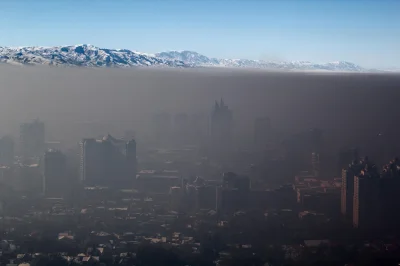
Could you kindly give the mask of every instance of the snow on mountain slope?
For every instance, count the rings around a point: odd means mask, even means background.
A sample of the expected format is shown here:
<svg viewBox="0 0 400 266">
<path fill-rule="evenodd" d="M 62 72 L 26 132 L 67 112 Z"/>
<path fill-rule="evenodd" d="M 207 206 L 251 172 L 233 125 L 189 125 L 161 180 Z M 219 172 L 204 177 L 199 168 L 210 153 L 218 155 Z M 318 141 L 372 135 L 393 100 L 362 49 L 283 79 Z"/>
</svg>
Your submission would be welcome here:
<svg viewBox="0 0 400 266">
<path fill-rule="evenodd" d="M 198 66 L 205 65 L 217 65 L 220 63 L 218 59 L 213 58 L 209 58 L 196 52 L 190 51 L 170 51 L 168 52 L 163 52 L 155 54 L 156 57 L 172 60 L 178 60 L 189 63 L 190 64 Z"/>
<path fill-rule="evenodd" d="M 171 51 L 167 52 L 161 52 L 154 55 L 161 58 L 180 60 L 191 64 L 197 66 L 233 67 L 240 68 L 256 68 L 260 69 L 283 70 L 289 71 L 294 70 L 313 71 L 311 70 L 324 71 L 338 71 L 361 72 L 366 70 L 359 66 L 349 62 L 342 61 L 319 64 L 313 63 L 306 61 L 282 62 L 271 62 L 259 60 L 237 59 L 223 59 L 209 58 L 196 52 L 186 51 Z"/>
<path fill-rule="evenodd" d="M 62 65 L 73 66 L 104 67 L 122 67 L 145 66 L 157 66 L 180 67 L 184 67 L 188 66 L 184 62 L 172 59 L 170 60 L 128 50 L 118 49 L 106 49 L 100 48 L 90 45 L 82 44 L 84 45 L 48 47 L 18 47 L 14 48 L 10 47 L 0 47 L 0 62 L 30 64 Z"/>
<path fill-rule="evenodd" d="M 241 68 L 250 68 L 291 71 L 325 71 L 348 72 L 361 72 L 370 71 L 352 63 L 343 61 L 318 64 L 306 61 L 284 62 L 273 62 L 257 60 L 239 59 L 223 59 L 211 58 L 192 51 L 173 51 L 163 52 L 152 55 L 124 49 L 111 49 L 99 48 L 92 45 L 83 44 L 81 45 L 46 47 L 0 47 L 0 62 L 6 63 L 32 65 L 40 64 L 49 65 L 55 65 L 95 67 L 133 67 L 137 66 L 170 67 L 218 67 Z"/>
</svg>

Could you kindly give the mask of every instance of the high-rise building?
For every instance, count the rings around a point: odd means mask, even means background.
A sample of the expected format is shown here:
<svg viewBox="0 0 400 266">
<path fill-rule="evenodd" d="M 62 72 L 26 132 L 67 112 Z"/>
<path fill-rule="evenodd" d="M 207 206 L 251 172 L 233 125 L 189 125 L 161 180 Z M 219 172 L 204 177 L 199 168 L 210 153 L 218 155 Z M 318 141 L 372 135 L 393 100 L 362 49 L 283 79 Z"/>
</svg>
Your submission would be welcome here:
<svg viewBox="0 0 400 266">
<path fill-rule="evenodd" d="M 398 211 L 400 208 L 400 160 L 396 158 L 383 167 L 380 180 L 380 198 L 381 222 L 381 227 L 384 228 L 387 233 L 392 234 L 396 234 L 400 231 L 398 225 L 400 222 L 400 216 Z"/>
<path fill-rule="evenodd" d="M 380 203 L 379 198 L 379 186 L 380 178 L 379 174 L 375 165 L 367 165 L 359 174 L 354 176 L 354 184 L 353 207 L 353 226 L 360 229 L 365 230 L 371 230 L 375 228 L 378 228 L 380 219 L 380 212 L 379 207 Z"/>
<path fill-rule="evenodd" d="M 93 138 L 94 139 L 83 139 L 80 143 L 80 171 L 79 169 L 80 175 L 80 181 L 86 183 L 96 183 L 96 180 L 103 180 L 104 178 L 103 176 L 105 172 L 104 170 L 105 162 L 105 158 L 103 149 L 102 142 Z"/>
<path fill-rule="evenodd" d="M 109 135 L 108 135 L 101 139 L 84 139 L 80 144 L 80 180 L 86 184 L 95 185 L 106 185 L 121 186 L 132 185 L 136 176 L 136 142 L 133 140 L 127 142 L 123 140 L 116 139 Z"/>
<path fill-rule="evenodd" d="M 263 150 L 265 150 L 267 145 L 272 139 L 272 131 L 270 119 L 269 117 L 263 117 L 255 120 L 254 129 L 254 143 L 258 149 Z"/>
<path fill-rule="evenodd" d="M 39 121 L 40 120 L 36 120 L 30 123 L 25 123 L 21 124 L 20 129 L 20 134 L 21 148 L 22 154 L 24 158 L 35 157 L 42 156 L 44 152 L 45 146 L 45 130 L 44 123 Z"/>
<path fill-rule="evenodd" d="M 353 204 L 354 182 L 354 175 L 353 175 L 351 170 L 347 169 L 342 169 L 342 175 L 341 196 L 341 213 L 343 217 L 347 220 L 352 220 L 352 213 L 353 215 L 352 208 Z"/>
<path fill-rule="evenodd" d="M 67 179 L 66 159 L 65 155 L 61 152 L 56 150 L 49 150 L 45 152 L 44 159 L 43 187 L 43 191 L 46 196 L 57 197 L 61 197 L 65 196 L 68 191 L 68 187 L 69 183 Z"/>
<path fill-rule="evenodd" d="M 346 221 L 352 221 L 353 213 L 353 207 L 354 185 L 354 177 L 359 174 L 364 167 L 369 163 L 368 160 L 364 160 L 360 161 L 354 161 L 345 168 L 342 169 L 342 175 L 341 198 L 341 212 Z"/>
<path fill-rule="evenodd" d="M 216 100 L 211 116 L 210 135 L 211 133 L 212 144 L 213 148 L 219 151 L 225 151 L 231 148 L 232 143 L 233 119 L 232 112 L 227 105 L 226 106 L 222 98 L 219 103 Z"/>
<path fill-rule="evenodd" d="M 5 166 L 10 166 L 13 164 L 14 158 L 14 142 L 12 138 L 8 136 L 5 136 L 0 139 L 0 165 Z"/>
</svg>

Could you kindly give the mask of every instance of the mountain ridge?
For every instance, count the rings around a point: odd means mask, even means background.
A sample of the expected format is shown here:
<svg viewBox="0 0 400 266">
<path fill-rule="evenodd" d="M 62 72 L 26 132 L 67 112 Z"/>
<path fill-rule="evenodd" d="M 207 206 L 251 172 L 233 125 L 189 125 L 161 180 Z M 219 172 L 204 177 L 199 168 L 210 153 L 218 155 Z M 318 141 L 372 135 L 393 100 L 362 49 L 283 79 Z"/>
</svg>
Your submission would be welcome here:
<svg viewBox="0 0 400 266">
<path fill-rule="evenodd" d="M 318 71 L 341 72 L 367 72 L 371 71 L 353 63 L 345 61 L 339 61 L 324 63 L 314 63 L 307 61 L 294 61 L 290 62 L 282 61 L 271 61 L 240 59 L 220 59 L 208 57 L 197 52 L 185 50 L 177 51 L 166 51 L 153 54 L 134 51 L 127 49 L 115 49 L 101 48 L 88 44 L 79 44 L 77 45 L 51 46 L 50 47 L 40 46 L 0 47 L 0 62 L 4 63 L 28 65 L 74 66 L 93 67 L 172 67 L 176 68 L 211 67 L 234 68 L 262 69 L 284 71 Z"/>
</svg>

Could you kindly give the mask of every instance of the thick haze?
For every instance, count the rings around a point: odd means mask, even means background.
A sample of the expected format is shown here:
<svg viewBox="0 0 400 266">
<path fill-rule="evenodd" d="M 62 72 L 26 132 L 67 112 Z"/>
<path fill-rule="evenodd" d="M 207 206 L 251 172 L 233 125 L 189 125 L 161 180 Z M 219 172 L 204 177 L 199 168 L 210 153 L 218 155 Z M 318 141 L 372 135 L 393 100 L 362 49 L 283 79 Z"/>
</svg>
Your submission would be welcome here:
<svg viewBox="0 0 400 266">
<path fill-rule="evenodd" d="M 86 129 L 88 123 L 98 125 L 98 134 L 104 134 L 108 132 L 121 137 L 125 130 L 133 130 L 137 132 L 139 142 L 148 132 L 151 115 L 161 111 L 166 111 L 172 114 L 183 112 L 190 114 L 199 113 L 209 114 L 215 100 L 223 97 L 227 105 L 233 110 L 236 136 L 243 143 L 252 141 L 254 118 L 267 115 L 271 118 L 273 127 L 283 132 L 295 132 L 312 127 L 319 127 L 324 130 L 329 144 L 335 147 L 358 144 L 362 146 L 369 140 L 376 139 L 378 132 L 383 132 L 388 140 L 395 144 L 400 131 L 398 124 L 400 113 L 395 111 L 400 99 L 400 76 L 390 75 L 344 74 L 273 73 L 261 71 L 247 71 L 211 69 L 204 70 L 94 69 L 71 68 L 23 67 L 1 65 L 0 70 L 0 114 L 1 134 L 11 133 L 17 137 L 19 123 L 38 117 L 46 123 L 46 140 L 60 140 L 72 145 L 84 137 L 91 137 Z"/>
</svg>

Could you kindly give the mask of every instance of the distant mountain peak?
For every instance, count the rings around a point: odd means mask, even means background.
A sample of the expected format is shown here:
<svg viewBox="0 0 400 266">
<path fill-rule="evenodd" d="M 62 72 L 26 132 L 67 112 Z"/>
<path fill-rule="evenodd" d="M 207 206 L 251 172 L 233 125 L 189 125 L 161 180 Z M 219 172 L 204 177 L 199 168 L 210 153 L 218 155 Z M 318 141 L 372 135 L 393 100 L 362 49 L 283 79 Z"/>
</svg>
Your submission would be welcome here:
<svg viewBox="0 0 400 266">
<path fill-rule="evenodd" d="M 88 44 L 80 44 L 76 45 L 69 45 L 49 47 L 0 47 L 0 62 L 11 63 L 17 63 L 31 65 L 39 64 L 50 65 L 64 65 L 73 66 L 96 67 L 126 67 L 147 66 L 178 67 L 189 67 L 184 62 L 172 59 L 169 60 L 142 53 L 136 52 L 126 49 L 111 49 L 101 48 Z"/>
<path fill-rule="evenodd" d="M 325 63 L 314 63 L 307 61 L 301 61 L 283 62 L 258 60 L 238 59 L 223 59 L 211 58 L 194 51 L 186 50 L 174 50 L 151 54 L 134 51 L 127 49 L 114 49 L 100 48 L 91 44 L 77 44 L 75 45 L 64 45 L 51 47 L 37 46 L 15 47 L 0 47 L 0 62 L 6 63 L 34 65 L 38 64 L 49 65 L 59 65 L 93 67 L 182 67 L 216 67 L 264 69 L 282 71 L 318 71 L 351 72 L 363 72 L 369 71 L 353 63 L 345 61 L 337 61 Z"/>
</svg>

